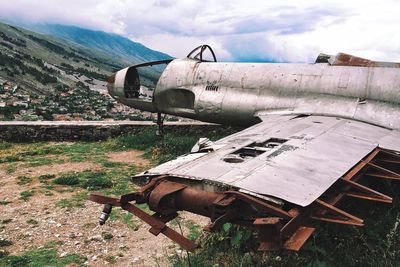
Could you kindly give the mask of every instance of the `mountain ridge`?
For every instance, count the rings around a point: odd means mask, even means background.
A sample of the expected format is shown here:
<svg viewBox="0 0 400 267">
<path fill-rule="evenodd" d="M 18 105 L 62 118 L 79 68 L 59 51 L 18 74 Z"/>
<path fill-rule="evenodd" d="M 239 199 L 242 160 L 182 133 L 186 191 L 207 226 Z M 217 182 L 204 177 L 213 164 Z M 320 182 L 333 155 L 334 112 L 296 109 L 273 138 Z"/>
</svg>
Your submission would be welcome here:
<svg viewBox="0 0 400 267">
<path fill-rule="evenodd" d="M 45 34 L 54 36 L 68 40 L 87 47 L 94 48 L 120 58 L 124 61 L 135 64 L 147 61 L 152 61 L 162 59 L 168 59 L 173 58 L 169 55 L 149 48 L 144 45 L 117 34 L 97 30 L 93 30 L 71 25 L 51 24 L 39 24 L 32 26 L 32 28 Z"/>
</svg>

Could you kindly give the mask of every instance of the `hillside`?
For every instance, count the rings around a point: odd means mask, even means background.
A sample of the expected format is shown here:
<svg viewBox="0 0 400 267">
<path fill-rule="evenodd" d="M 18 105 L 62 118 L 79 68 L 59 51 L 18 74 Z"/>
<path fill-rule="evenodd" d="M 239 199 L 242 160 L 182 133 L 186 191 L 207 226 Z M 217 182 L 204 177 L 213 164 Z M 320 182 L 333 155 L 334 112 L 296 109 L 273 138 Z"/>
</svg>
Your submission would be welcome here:
<svg viewBox="0 0 400 267">
<path fill-rule="evenodd" d="M 36 29 L 40 32 L 62 38 L 87 47 L 94 48 L 98 50 L 117 57 L 124 62 L 134 63 L 172 58 L 169 55 L 150 49 L 139 43 L 131 41 L 130 39 L 114 34 L 86 29 L 74 26 L 61 25 L 57 24 L 43 24 L 33 26 L 33 29 Z"/>
<path fill-rule="evenodd" d="M 142 58 L 137 57 L 133 60 L 122 60 L 124 54 L 115 57 L 118 52 L 111 54 L 90 47 L 89 43 L 94 44 L 103 36 L 108 34 L 79 29 L 81 34 L 87 34 L 84 38 L 89 47 L 53 36 L 45 35 L 34 32 L 10 25 L 0 23 L 0 120 L 74 119 L 98 120 L 107 118 L 118 119 L 126 119 L 131 112 L 127 110 L 120 114 L 121 109 L 111 98 L 104 94 L 106 90 L 106 79 L 113 72 L 130 65 L 148 60 L 158 60 L 170 56 L 148 49 L 153 52 Z M 160 70 L 148 69 L 143 73 L 144 81 L 155 81 L 160 74 Z M 112 49 L 113 43 L 109 43 L 109 48 Z"/>
</svg>

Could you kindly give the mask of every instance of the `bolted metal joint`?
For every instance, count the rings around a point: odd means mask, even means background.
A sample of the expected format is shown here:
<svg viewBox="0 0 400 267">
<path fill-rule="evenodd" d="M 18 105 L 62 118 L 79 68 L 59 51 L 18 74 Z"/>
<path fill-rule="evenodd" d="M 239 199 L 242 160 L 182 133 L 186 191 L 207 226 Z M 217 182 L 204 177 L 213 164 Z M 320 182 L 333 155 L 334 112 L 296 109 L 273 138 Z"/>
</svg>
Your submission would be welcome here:
<svg viewBox="0 0 400 267">
<path fill-rule="evenodd" d="M 101 215 L 100 214 L 99 223 L 100 225 L 104 225 L 107 220 L 108 219 L 110 214 L 112 210 L 112 205 L 108 204 L 105 204 Z"/>
</svg>

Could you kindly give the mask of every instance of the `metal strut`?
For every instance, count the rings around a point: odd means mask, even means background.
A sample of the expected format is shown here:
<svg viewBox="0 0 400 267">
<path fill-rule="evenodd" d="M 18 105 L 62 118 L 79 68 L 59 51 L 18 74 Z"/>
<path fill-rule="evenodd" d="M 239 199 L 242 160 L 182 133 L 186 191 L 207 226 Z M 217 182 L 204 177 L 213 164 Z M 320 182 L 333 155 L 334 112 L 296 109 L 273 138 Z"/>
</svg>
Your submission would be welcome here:
<svg viewBox="0 0 400 267">
<path fill-rule="evenodd" d="M 162 116 L 162 113 L 158 112 L 157 115 L 157 126 L 156 135 L 159 136 L 163 136 L 164 132 L 164 120 L 166 116 L 167 115 Z"/>
</svg>

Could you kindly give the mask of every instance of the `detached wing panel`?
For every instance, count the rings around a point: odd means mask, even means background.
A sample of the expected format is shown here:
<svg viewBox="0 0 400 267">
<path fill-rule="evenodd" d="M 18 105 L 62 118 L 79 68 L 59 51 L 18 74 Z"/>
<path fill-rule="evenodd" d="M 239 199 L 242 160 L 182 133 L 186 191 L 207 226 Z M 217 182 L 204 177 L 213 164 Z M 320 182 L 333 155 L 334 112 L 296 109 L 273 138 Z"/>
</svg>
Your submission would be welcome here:
<svg viewBox="0 0 400 267">
<path fill-rule="evenodd" d="M 301 117 L 273 115 L 262 117 L 262 122 L 249 128 L 215 142 L 215 150 L 207 153 L 193 153 L 162 165 L 148 171 L 149 174 L 167 174 L 183 178 L 212 181 L 261 195 L 279 199 L 301 206 L 307 206 L 317 199 L 339 179 L 377 147 L 395 150 L 400 150 L 399 140 L 400 136 L 399 132 L 386 129 L 360 122 L 332 117 L 314 116 Z"/>
</svg>

